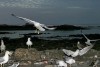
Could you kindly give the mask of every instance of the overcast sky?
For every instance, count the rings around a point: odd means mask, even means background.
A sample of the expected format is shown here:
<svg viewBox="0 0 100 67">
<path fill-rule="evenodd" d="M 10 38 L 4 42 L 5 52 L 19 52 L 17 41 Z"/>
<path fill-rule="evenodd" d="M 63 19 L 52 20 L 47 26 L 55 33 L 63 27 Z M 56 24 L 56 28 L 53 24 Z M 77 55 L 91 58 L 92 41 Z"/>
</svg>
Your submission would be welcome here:
<svg viewBox="0 0 100 67">
<path fill-rule="evenodd" d="M 17 25 L 24 25 L 25 23 L 25 21 L 23 21 L 11 16 L 10 14 L 14 13 L 15 14 L 19 16 L 25 17 L 38 22 L 50 25 L 68 24 L 73 24 L 77 25 L 84 24 L 91 24 L 91 25 L 95 24 L 96 25 L 100 24 L 100 0 L 0 0 L 0 24 L 4 24 Z"/>
</svg>

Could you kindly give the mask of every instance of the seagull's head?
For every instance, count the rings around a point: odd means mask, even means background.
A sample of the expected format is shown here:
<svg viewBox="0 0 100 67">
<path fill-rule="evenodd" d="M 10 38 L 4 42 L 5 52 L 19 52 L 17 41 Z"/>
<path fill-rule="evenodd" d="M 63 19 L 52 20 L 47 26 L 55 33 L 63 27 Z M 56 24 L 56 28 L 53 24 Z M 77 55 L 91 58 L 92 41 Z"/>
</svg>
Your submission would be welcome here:
<svg viewBox="0 0 100 67">
<path fill-rule="evenodd" d="M 77 43 L 78 44 L 80 44 L 79 40 Z"/>
<path fill-rule="evenodd" d="M 7 54 L 11 56 L 13 52 L 11 51 L 6 51 L 6 55 Z"/>
<path fill-rule="evenodd" d="M 28 38 L 28 40 L 31 40 L 31 38 Z"/>
<path fill-rule="evenodd" d="M 99 56 L 95 55 L 94 58 L 97 58 Z"/>
</svg>

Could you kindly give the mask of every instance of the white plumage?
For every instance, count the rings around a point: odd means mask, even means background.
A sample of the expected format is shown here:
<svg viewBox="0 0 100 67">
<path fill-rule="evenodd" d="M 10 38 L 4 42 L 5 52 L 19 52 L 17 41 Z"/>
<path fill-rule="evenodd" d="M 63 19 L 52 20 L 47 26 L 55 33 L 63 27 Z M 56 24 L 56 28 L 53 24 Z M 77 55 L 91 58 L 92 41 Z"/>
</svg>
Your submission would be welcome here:
<svg viewBox="0 0 100 67">
<path fill-rule="evenodd" d="M 36 27 L 36 31 L 34 32 L 37 32 L 39 34 L 40 31 L 45 31 L 45 29 L 52 30 L 56 29 L 54 28 L 50 28 L 45 25 L 35 21 L 22 17 L 17 16 L 13 14 L 10 14 L 13 16 L 23 20 L 29 23 L 34 25 Z"/>
<path fill-rule="evenodd" d="M 81 45 L 79 41 L 78 40 L 77 45 L 78 49 L 82 49 L 82 43 Z"/>
<path fill-rule="evenodd" d="M 67 55 L 70 56 L 75 57 L 79 55 L 79 56 L 83 55 L 90 50 L 93 46 L 92 44 L 91 46 L 87 46 L 80 50 L 80 49 L 75 50 L 77 51 L 73 51 L 65 49 L 61 50 Z"/>
<path fill-rule="evenodd" d="M 31 38 L 27 38 L 29 39 L 27 40 L 26 45 L 29 47 L 27 48 L 31 48 L 31 47 L 33 43 L 32 44 Z"/>
<path fill-rule="evenodd" d="M 75 63 L 75 60 L 71 57 L 65 56 L 65 58 L 64 58 L 66 63 L 70 64 L 70 67 L 71 67 L 71 64 Z"/>
<path fill-rule="evenodd" d="M 62 60 L 58 60 L 56 61 L 57 67 L 67 67 L 67 63 Z"/>
<path fill-rule="evenodd" d="M 18 67 L 19 65 L 19 63 L 14 63 L 10 66 L 8 67 Z"/>
<path fill-rule="evenodd" d="M 9 55 L 13 54 L 12 53 L 8 51 L 6 51 L 4 56 L 2 57 L 0 57 L 0 61 L 1 67 L 2 67 L 3 64 L 7 63 L 9 59 Z"/>
<path fill-rule="evenodd" d="M 85 43 L 88 45 L 93 45 L 90 43 L 94 41 L 95 42 L 99 40 L 100 40 L 100 39 L 91 40 L 85 36 L 86 35 L 82 33 L 82 30 L 81 32 L 84 37 L 85 37 L 87 41 Z"/>
<path fill-rule="evenodd" d="M 5 51 L 6 47 L 4 44 L 4 42 L 5 41 L 1 40 L 1 44 L 0 48 L 1 52 L 4 51 Z"/>
</svg>

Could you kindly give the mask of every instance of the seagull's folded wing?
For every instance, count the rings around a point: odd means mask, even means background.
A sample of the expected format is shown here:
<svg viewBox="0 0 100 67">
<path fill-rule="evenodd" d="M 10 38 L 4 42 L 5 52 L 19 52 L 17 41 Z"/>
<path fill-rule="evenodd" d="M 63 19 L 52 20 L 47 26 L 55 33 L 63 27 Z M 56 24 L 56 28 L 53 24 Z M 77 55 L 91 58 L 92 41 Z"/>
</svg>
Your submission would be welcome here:
<svg viewBox="0 0 100 67">
<path fill-rule="evenodd" d="M 62 49 L 62 50 L 65 54 L 69 56 L 70 55 L 74 54 L 74 52 L 70 50 Z"/>
<path fill-rule="evenodd" d="M 88 46 L 84 48 L 81 50 L 80 50 L 79 54 L 80 56 L 83 55 L 89 51 L 93 46 L 93 45 L 89 46 Z"/>
<path fill-rule="evenodd" d="M 52 28 L 54 27 L 50 28 L 43 24 L 40 25 L 46 29 L 51 30 L 57 29 L 56 28 Z"/>
</svg>

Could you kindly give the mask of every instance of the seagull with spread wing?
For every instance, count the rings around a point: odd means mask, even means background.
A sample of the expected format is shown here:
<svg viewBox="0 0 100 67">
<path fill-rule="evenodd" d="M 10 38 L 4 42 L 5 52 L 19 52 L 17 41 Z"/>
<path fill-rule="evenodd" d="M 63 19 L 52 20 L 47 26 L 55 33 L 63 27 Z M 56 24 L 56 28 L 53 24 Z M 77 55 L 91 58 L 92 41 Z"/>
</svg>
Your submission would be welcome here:
<svg viewBox="0 0 100 67">
<path fill-rule="evenodd" d="M 73 51 L 65 49 L 61 50 L 68 56 L 75 57 L 79 55 L 80 56 L 81 56 L 88 52 L 94 45 L 89 45 L 91 46 L 87 46 L 81 49 L 77 49 L 76 51 Z"/>
<path fill-rule="evenodd" d="M 45 31 L 46 29 L 50 30 L 54 30 L 56 28 L 50 28 L 48 27 L 44 24 L 42 24 L 38 22 L 28 19 L 23 17 L 17 16 L 14 14 L 10 14 L 13 16 L 20 19 L 25 21 L 29 23 L 34 25 L 36 28 L 36 32 L 39 34 L 40 31 Z"/>
<path fill-rule="evenodd" d="M 82 36 L 83 35 L 86 39 L 88 41 L 84 42 L 88 45 L 93 45 L 90 43 L 94 41 L 95 42 L 99 40 L 100 40 L 100 39 L 91 40 L 88 38 L 87 38 L 85 34 L 84 35 L 81 29 Z"/>
<path fill-rule="evenodd" d="M 81 56 L 88 52 L 93 46 L 94 45 L 89 45 L 91 46 L 87 46 L 81 49 L 77 49 L 76 51 L 73 51 L 65 49 L 62 50 L 66 56 L 65 58 L 65 62 L 69 64 L 70 64 L 70 66 L 71 67 L 71 63 L 72 64 L 75 63 L 75 59 L 74 61 L 73 57 L 80 56 Z"/>
</svg>

